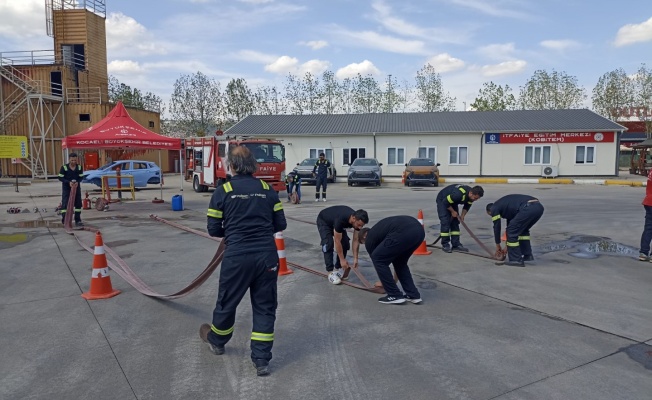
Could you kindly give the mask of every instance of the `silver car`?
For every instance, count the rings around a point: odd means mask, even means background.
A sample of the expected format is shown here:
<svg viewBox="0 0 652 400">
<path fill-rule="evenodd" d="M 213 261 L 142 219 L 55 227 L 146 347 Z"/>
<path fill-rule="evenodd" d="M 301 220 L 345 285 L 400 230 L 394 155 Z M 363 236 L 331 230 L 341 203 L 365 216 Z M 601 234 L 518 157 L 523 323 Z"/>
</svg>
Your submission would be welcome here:
<svg viewBox="0 0 652 400">
<path fill-rule="evenodd" d="M 349 168 L 348 173 L 348 178 L 347 180 L 348 186 L 352 186 L 354 182 L 358 184 L 363 183 L 369 183 L 373 185 L 380 186 L 382 181 L 382 163 L 379 163 L 377 159 L 373 158 L 356 158 Z"/>
</svg>

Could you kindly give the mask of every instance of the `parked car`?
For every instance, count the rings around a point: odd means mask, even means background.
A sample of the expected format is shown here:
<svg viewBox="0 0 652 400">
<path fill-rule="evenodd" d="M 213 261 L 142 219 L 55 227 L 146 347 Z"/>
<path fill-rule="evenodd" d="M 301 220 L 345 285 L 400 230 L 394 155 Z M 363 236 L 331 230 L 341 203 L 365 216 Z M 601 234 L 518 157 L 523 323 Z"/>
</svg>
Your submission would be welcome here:
<svg viewBox="0 0 652 400">
<path fill-rule="evenodd" d="M 141 188 L 145 187 L 149 184 L 159 184 L 161 179 L 161 170 L 155 163 L 147 161 L 135 160 L 119 160 L 105 165 L 96 170 L 85 171 L 85 175 L 82 183 L 91 183 L 101 187 L 101 177 L 107 175 L 115 175 L 119 167 L 121 175 L 126 176 L 130 175 L 134 177 L 134 186 Z M 109 186 L 115 187 L 117 184 L 117 178 L 109 178 L 108 181 Z M 121 185 L 127 187 L 130 183 L 128 178 L 121 178 Z"/>
<path fill-rule="evenodd" d="M 430 184 L 436 187 L 439 183 L 439 171 L 438 169 L 439 163 L 435 164 L 430 158 L 412 158 L 405 165 L 406 167 L 403 174 L 404 182 L 405 186 L 411 186 L 414 184 Z"/>
<path fill-rule="evenodd" d="M 301 178 L 303 184 L 315 184 L 316 180 L 312 173 L 314 167 L 318 160 L 317 158 L 306 158 L 293 169 Z M 331 164 L 328 176 L 328 182 L 332 183 L 336 182 L 336 171 L 335 167 Z"/>
<path fill-rule="evenodd" d="M 369 183 L 378 186 L 380 186 L 382 179 L 382 163 L 379 163 L 377 159 L 373 158 L 356 158 L 352 164 L 351 162 L 348 172 L 348 177 L 347 181 L 349 186 L 352 186 L 354 182 L 358 184 L 363 183 Z"/>
</svg>

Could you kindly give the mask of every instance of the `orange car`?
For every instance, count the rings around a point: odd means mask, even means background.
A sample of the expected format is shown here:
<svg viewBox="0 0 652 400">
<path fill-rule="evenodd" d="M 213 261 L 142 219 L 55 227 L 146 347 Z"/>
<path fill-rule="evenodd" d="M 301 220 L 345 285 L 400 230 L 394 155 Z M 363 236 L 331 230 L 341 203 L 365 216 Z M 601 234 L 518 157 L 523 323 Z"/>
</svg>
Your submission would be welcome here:
<svg viewBox="0 0 652 400">
<path fill-rule="evenodd" d="M 438 169 L 439 163 L 435 164 L 430 158 L 412 158 L 409 162 L 405 164 L 406 167 L 403 174 L 403 179 L 405 186 L 411 186 L 419 183 L 432 185 L 436 187 L 439 185 L 439 171 Z"/>
</svg>

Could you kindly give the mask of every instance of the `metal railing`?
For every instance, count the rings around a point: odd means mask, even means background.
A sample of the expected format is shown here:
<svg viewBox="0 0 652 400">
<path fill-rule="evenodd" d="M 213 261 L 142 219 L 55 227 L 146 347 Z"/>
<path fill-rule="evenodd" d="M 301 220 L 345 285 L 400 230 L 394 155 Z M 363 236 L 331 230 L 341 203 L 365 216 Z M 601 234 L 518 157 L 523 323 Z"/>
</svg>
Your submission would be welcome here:
<svg viewBox="0 0 652 400">
<path fill-rule="evenodd" d="M 101 89 L 100 87 L 90 87 L 86 88 L 66 88 L 66 103 L 97 103 L 101 104 L 103 100 Z"/>
<path fill-rule="evenodd" d="M 48 36 L 54 37 L 54 25 L 53 21 L 54 17 L 54 11 L 78 9 L 85 9 L 103 18 L 106 18 L 106 9 L 105 0 L 45 0 L 46 18 L 46 29 Z"/>
<path fill-rule="evenodd" d="M 16 67 L 23 66 L 54 65 L 63 65 L 80 69 L 86 69 L 86 61 L 83 54 L 75 53 L 70 53 L 67 57 L 60 54 L 56 54 L 54 50 L 33 50 L 31 51 L 18 51 L 0 52 L 0 66 L 12 66 Z"/>
</svg>

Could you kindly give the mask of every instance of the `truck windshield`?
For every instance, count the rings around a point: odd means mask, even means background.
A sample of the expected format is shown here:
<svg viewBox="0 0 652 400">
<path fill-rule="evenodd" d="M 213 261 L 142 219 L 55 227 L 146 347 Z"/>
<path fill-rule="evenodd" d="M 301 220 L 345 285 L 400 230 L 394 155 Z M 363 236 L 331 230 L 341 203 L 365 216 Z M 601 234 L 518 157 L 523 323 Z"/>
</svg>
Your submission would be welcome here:
<svg viewBox="0 0 652 400">
<path fill-rule="evenodd" d="M 276 143 L 243 143 L 252 153 L 256 159 L 257 163 L 279 163 L 285 161 L 285 157 L 284 146 L 280 144 Z"/>
</svg>

